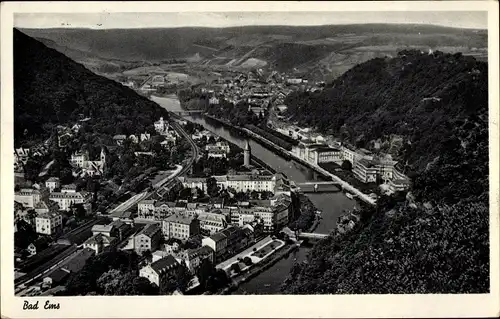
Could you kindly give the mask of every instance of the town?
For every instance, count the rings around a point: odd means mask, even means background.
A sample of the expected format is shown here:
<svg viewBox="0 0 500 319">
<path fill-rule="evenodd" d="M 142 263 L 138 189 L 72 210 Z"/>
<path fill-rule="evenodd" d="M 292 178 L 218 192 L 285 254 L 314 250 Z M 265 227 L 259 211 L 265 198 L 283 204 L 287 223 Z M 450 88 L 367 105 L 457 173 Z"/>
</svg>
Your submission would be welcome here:
<svg viewBox="0 0 500 319">
<path fill-rule="evenodd" d="M 211 278 L 217 278 L 216 292 L 245 280 L 245 274 L 272 262 L 300 246 L 307 234 L 300 236 L 301 231 L 318 222 L 316 212 L 311 212 L 308 222 L 289 228 L 302 212 L 299 197 L 305 190 L 284 175 L 255 162 L 248 141 L 242 150 L 201 127 L 171 113 L 175 121 L 159 118 L 148 131 L 127 135 L 116 135 L 90 157 L 88 147 L 75 150 L 71 147 L 81 128 L 91 118 L 84 118 L 70 127 L 59 126 L 56 133 L 42 145 L 15 149 L 15 171 L 17 177 L 31 176 L 30 158 L 44 158 L 54 147 L 69 155 L 70 178 L 65 170 L 58 169 L 59 176 L 50 175 L 51 167 L 60 165 L 61 159 L 54 158 L 43 167 L 37 177 L 38 182 L 28 187 L 20 182 L 15 191 L 15 228 L 23 238 L 16 247 L 16 291 L 21 295 L 43 295 L 64 294 L 66 281 L 83 269 L 90 258 L 106 252 L 132 252 L 138 255 L 138 277 L 144 277 L 161 294 L 206 293 L 207 279 L 199 270 L 215 274 Z M 397 167 L 390 155 L 352 147 L 331 136 L 325 136 L 287 122 L 283 115 L 286 110 L 283 99 L 294 90 L 320 91 L 325 83 L 309 85 L 307 80 L 272 72 L 265 81 L 259 80 L 263 74 L 258 71 L 246 74 L 238 73 L 232 77 L 221 77 L 207 87 L 191 88 L 188 99 L 206 100 L 206 115 L 226 123 L 237 121 L 250 136 L 336 181 L 335 185 L 346 191 L 346 196 L 373 204 L 381 193 L 389 194 L 407 190 L 410 181 Z M 149 173 L 133 179 L 132 186 L 106 172 L 111 169 L 108 158 L 120 154 L 125 147 L 134 152 L 130 160 L 142 163 Z M 156 158 L 166 152 L 171 152 L 185 140 L 189 142 L 191 158 L 170 159 L 170 170 L 151 170 Z M 166 81 L 160 75 L 154 75 L 139 90 L 161 89 Z M 103 188 L 95 185 L 112 185 L 119 191 L 125 189 L 124 194 L 105 201 Z M 230 118 L 218 115 L 228 103 L 232 108 L 245 107 L 245 111 Z M 323 184 L 315 183 L 312 191 L 317 192 Z"/>
</svg>

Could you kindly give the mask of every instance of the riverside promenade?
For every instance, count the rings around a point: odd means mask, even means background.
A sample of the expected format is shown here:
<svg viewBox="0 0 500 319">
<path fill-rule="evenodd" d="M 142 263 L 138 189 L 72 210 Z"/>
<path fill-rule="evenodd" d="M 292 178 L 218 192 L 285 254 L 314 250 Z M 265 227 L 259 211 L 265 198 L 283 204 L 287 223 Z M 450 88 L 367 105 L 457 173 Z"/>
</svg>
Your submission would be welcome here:
<svg viewBox="0 0 500 319">
<path fill-rule="evenodd" d="M 241 130 L 257 140 L 261 141 L 274 148 L 280 152 L 285 153 L 293 159 L 302 164 L 309 167 L 323 175 L 331 177 L 334 181 L 340 184 L 342 188 L 358 196 L 362 200 L 368 204 L 375 205 L 376 201 L 372 198 L 337 176 L 322 168 L 318 166 L 308 162 L 298 157 L 291 152 L 281 147 L 259 135 L 245 128 Z"/>
</svg>

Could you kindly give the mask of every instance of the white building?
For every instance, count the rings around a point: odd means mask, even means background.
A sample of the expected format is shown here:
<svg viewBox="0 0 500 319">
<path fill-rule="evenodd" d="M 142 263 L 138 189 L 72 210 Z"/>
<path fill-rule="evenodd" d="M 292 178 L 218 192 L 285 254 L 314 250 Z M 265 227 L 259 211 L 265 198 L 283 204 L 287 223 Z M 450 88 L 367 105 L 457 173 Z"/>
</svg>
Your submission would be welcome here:
<svg viewBox="0 0 500 319">
<path fill-rule="evenodd" d="M 160 117 L 160 119 L 154 123 L 155 130 L 159 133 L 162 134 L 168 131 L 169 126 L 168 122 L 163 119 L 163 117 Z"/>
<path fill-rule="evenodd" d="M 49 189 L 50 192 L 52 192 L 56 189 L 60 187 L 60 182 L 59 178 L 55 177 L 50 177 L 45 183 L 46 188 Z"/>
<path fill-rule="evenodd" d="M 60 192 L 52 192 L 49 197 L 49 200 L 56 202 L 61 210 L 69 210 L 73 204 L 82 204 L 85 206 L 90 203 L 91 198 L 91 194 L 87 192 L 83 191 L 80 192 L 64 190 Z"/>
<path fill-rule="evenodd" d="M 101 233 L 97 233 L 88 239 L 84 242 L 83 247 L 91 249 L 96 252 L 95 253 L 96 255 L 101 253 L 107 249 L 108 247 L 112 247 L 117 241 L 118 240 L 114 237 L 110 237 Z"/>
<path fill-rule="evenodd" d="M 88 151 L 81 152 L 77 152 L 71 155 L 70 163 L 75 166 L 81 168 L 85 174 L 92 176 L 97 175 L 102 175 L 104 171 L 105 161 L 106 163 L 106 156 L 104 150 L 105 149 L 101 149 L 99 160 L 95 161 L 90 161 Z"/>
<path fill-rule="evenodd" d="M 200 227 L 201 229 L 206 231 L 207 233 L 211 235 L 224 229 L 227 227 L 226 217 L 220 214 L 205 212 L 203 213 L 198 215 L 198 218 L 200 222 Z"/>
<path fill-rule="evenodd" d="M 21 204 L 26 208 L 34 208 L 40 201 L 42 197 L 42 193 L 40 190 L 29 188 L 24 188 L 19 191 L 15 193 L 15 201 Z"/>
<path fill-rule="evenodd" d="M 144 267 L 139 270 L 139 276 L 147 279 L 161 289 L 166 283 L 166 281 L 169 275 L 174 274 L 178 267 L 179 267 L 179 263 L 177 261 L 172 255 L 169 255 Z"/>
<path fill-rule="evenodd" d="M 36 217 L 36 232 L 41 234 L 48 235 L 52 235 L 56 233 L 62 226 L 62 216 L 58 213 L 47 213 L 45 214 L 41 214 Z"/>
</svg>

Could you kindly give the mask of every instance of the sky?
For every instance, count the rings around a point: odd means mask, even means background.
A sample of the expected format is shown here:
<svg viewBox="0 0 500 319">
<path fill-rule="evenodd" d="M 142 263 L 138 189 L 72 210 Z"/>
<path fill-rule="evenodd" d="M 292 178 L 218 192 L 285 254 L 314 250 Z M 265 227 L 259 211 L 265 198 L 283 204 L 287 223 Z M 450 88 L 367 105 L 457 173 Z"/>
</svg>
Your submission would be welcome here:
<svg viewBox="0 0 500 319">
<path fill-rule="evenodd" d="M 110 13 L 15 13 L 14 18 L 14 26 L 20 28 L 92 28 L 99 29 L 122 28 L 162 28 L 185 27 L 227 27 L 251 25 L 294 25 L 298 26 L 315 25 L 372 23 L 405 23 L 430 24 L 461 28 L 470 28 L 487 29 L 487 11 L 481 11 L 410 11 L 344 12 L 325 12 L 318 11 L 314 12 L 186 12 L 120 13 L 116 12 Z"/>
</svg>

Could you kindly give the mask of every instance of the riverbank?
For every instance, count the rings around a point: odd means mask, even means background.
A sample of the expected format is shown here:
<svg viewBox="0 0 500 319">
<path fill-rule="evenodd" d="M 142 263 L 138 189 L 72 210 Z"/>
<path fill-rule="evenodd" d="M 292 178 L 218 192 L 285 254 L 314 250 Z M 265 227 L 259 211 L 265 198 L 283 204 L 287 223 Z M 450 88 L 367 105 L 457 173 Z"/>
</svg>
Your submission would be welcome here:
<svg viewBox="0 0 500 319">
<path fill-rule="evenodd" d="M 294 244 L 284 247 L 275 253 L 271 258 L 266 261 L 251 268 L 246 272 L 232 279 L 232 283 L 227 287 L 218 293 L 218 295 L 225 295 L 229 294 L 237 289 L 242 283 L 247 282 L 261 273 L 268 269 L 274 265 L 279 261 L 295 250 L 299 249 L 299 244 Z"/>
</svg>

